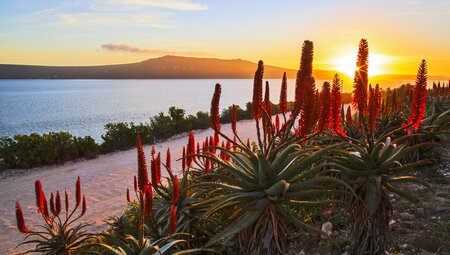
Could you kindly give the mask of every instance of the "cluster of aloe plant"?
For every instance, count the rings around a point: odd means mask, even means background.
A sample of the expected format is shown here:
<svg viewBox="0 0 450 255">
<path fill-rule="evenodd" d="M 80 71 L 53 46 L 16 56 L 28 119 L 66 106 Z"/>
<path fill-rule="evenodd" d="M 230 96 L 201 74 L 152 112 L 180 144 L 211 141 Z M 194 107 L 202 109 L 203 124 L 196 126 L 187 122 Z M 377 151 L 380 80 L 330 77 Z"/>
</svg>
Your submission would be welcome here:
<svg viewBox="0 0 450 255">
<path fill-rule="evenodd" d="M 325 82 L 319 93 L 312 74 L 313 42 L 304 41 L 300 64 L 296 79 L 295 98 L 290 111 L 287 106 L 287 76 L 283 75 L 279 105 L 280 114 L 273 116 L 268 81 L 263 91 L 264 65 L 261 60 L 255 73 L 251 108 L 256 128 L 257 139 L 253 142 L 240 136 L 237 127 L 237 106 L 231 107 L 231 134 L 227 135 L 221 130 L 219 112 L 221 85 L 216 84 L 211 104 L 210 119 L 214 135 L 198 142 L 190 131 L 187 145 L 183 149 L 180 173 L 172 172 L 170 149 L 166 150 L 166 163 L 161 163 L 161 154 L 151 149 L 151 158 L 148 162 L 139 137 L 137 143 L 138 165 L 137 174 L 134 178 L 134 200 L 127 189 L 128 209 L 123 216 L 109 219 L 110 233 L 96 236 L 97 246 L 103 247 L 96 252 L 111 254 L 166 254 L 215 253 L 236 238 L 242 254 L 288 254 L 289 231 L 295 227 L 323 238 L 328 237 L 307 212 L 321 212 L 327 209 L 339 207 L 348 211 L 352 217 L 351 240 L 353 254 L 383 254 L 388 248 L 388 224 L 394 215 L 389 194 L 402 197 L 414 203 L 418 202 L 413 193 L 402 188 L 401 182 L 412 182 L 432 188 L 410 171 L 430 162 L 418 156 L 425 147 L 438 142 L 448 122 L 450 87 L 436 85 L 432 90 L 427 90 L 426 61 L 421 61 L 415 86 L 384 91 L 377 85 L 368 85 L 368 42 L 363 39 L 360 44 L 354 82 L 353 106 L 344 109 L 341 100 L 341 81 L 339 75 L 335 75 L 332 83 Z M 81 231 L 84 225 L 63 232 L 75 236 L 70 252 L 86 247 L 93 236 Z M 46 216 L 44 203 L 38 205 L 46 222 L 55 222 L 48 225 L 66 229 L 78 218 L 60 223 L 57 212 L 53 218 Z M 33 234 L 24 226 L 21 208 L 17 204 L 19 230 L 30 235 L 40 237 L 40 233 Z M 59 194 L 57 194 L 55 209 L 60 207 Z M 36 251 L 46 247 L 38 243 Z M 150 178 L 146 166 L 150 164 Z M 65 217 L 72 218 L 73 212 Z M 168 173 L 163 178 L 162 171 Z M 41 192 L 37 192 L 41 201 Z"/>
<path fill-rule="evenodd" d="M 43 224 L 35 228 L 29 229 L 25 224 L 23 213 L 19 201 L 16 202 L 16 216 L 19 231 L 26 235 L 25 240 L 18 245 L 32 245 L 36 246 L 25 253 L 54 254 L 72 254 L 89 253 L 88 249 L 95 237 L 86 231 L 86 227 L 89 225 L 78 222 L 80 218 L 84 216 L 87 209 L 85 196 L 81 194 L 81 189 L 80 178 L 78 177 L 76 184 L 75 198 L 76 202 L 72 210 L 70 210 L 69 196 L 65 190 L 64 195 L 64 208 L 62 208 L 62 199 L 58 190 L 55 194 L 51 193 L 51 198 L 47 200 L 41 184 L 40 180 L 35 181 L 35 188 L 36 202 L 38 213 L 42 216 Z M 65 208 L 65 213 L 62 212 Z"/>
</svg>

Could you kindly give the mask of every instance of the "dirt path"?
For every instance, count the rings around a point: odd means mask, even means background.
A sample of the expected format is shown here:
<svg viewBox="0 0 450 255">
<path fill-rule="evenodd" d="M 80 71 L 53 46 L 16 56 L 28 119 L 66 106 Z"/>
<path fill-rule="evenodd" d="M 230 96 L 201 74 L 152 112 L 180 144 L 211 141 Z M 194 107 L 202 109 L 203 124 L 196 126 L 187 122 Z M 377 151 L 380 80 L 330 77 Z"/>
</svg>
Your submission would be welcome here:
<svg viewBox="0 0 450 255">
<path fill-rule="evenodd" d="M 88 207 L 87 213 L 83 218 L 92 224 L 92 230 L 102 230 L 106 228 L 104 221 L 107 217 L 121 214 L 126 205 L 126 187 L 133 188 L 133 177 L 136 173 L 137 165 L 137 154 L 135 149 L 102 155 L 94 159 L 67 163 L 63 165 L 44 167 L 38 168 L 23 172 L 19 175 L 8 177 L 0 180 L 0 254 L 15 254 L 21 249 L 13 249 L 25 237 L 17 230 L 15 216 L 15 201 L 19 200 L 23 209 L 27 226 L 32 229 L 41 222 L 36 210 L 34 190 L 34 181 L 40 179 L 47 197 L 53 192 L 67 190 L 72 203 L 74 199 L 74 194 L 76 178 L 80 175 L 82 186 L 82 193 L 86 195 Z M 174 161 L 182 156 L 182 146 L 188 142 L 185 135 L 155 145 L 156 150 L 165 158 L 167 147 L 171 148 L 173 171 L 181 171 L 181 165 Z M 247 136 L 254 140 L 254 122 L 250 120 L 238 122 L 238 131 L 241 138 L 247 139 Z M 198 141 L 204 140 L 206 136 L 213 135 L 213 130 L 197 131 L 195 135 Z M 230 125 L 224 125 L 222 129 L 227 134 L 231 133 Z M 145 152 L 150 155 L 151 146 L 145 146 Z"/>
</svg>

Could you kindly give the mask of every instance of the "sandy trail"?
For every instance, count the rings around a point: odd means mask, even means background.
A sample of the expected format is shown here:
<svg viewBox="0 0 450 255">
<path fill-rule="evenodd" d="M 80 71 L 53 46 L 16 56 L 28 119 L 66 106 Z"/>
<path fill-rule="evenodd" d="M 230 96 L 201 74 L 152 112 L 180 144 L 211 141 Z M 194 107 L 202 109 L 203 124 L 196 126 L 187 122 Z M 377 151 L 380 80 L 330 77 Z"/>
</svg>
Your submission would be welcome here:
<svg viewBox="0 0 450 255">
<path fill-rule="evenodd" d="M 92 229 L 96 231 L 106 229 L 104 222 L 107 217 L 120 215 L 124 210 L 126 203 L 126 191 L 127 187 L 133 188 L 133 176 L 137 174 L 137 154 L 136 149 L 128 150 L 100 156 L 94 159 L 68 163 L 61 165 L 37 168 L 22 176 L 14 176 L 0 180 L 0 254 L 14 254 L 24 249 L 13 249 L 25 237 L 17 229 L 15 215 L 15 201 L 19 200 L 23 210 L 27 227 L 34 230 L 42 220 L 38 214 L 35 203 L 34 186 L 34 181 L 40 178 L 47 198 L 51 197 L 50 192 L 62 191 L 67 190 L 72 207 L 75 200 L 74 195 L 76 178 L 80 175 L 81 181 L 82 193 L 86 195 L 88 210 L 83 219 L 93 225 Z M 170 147 L 172 156 L 172 167 L 175 172 L 181 171 L 181 164 L 174 161 L 182 156 L 182 148 L 187 142 L 187 135 L 185 134 L 155 145 L 156 151 L 160 152 L 164 161 L 167 148 Z M 237 123 L 238 131 L 242 139 L 255 139 L 254 120 L 245 120 Z M 196 141 L 203 141 L 205 137 L 213 135 L 213 131 L 209 129 L 202 131 L 195 132 Z M 223 133 L 231 134 L 231 128 L 229 124 L 222 127 Z M 151 146 L 144 147 L 148 159 L 149 158 Z"/>
</svg>

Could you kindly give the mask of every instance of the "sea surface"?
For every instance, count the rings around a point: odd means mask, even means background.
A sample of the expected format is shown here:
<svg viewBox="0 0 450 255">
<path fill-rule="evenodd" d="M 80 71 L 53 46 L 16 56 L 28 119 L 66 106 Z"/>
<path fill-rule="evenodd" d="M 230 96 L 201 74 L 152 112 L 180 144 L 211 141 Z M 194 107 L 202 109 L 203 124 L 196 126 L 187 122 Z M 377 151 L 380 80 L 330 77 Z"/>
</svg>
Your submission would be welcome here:
<svg viewBox="0 0 450 255">
<path fill-rule="evenodd" d="M 42 133 L 56 131 L 68 131 L 77 136 L 91 136 L 99 142 L 103 141 L 100 136 L 105 133 L 104 124 L 111 122 L 148 122 L 151 117 L 161 112 L 167 113 L 169 107 L 174 106 L 185 109 L 187 114 L 194 114 L 199 111 L 209 111 L 211 99 L 214 91 L 214 86 L 218 81 L 222 86 L 222 95 L 220 105 L 223 109 L 235 103 L 245 109 L 245 103 L 251 101 L 253 80 L 249 79 L 185 79 L 169 80 L 164 80 L 0 80 L 0 136 L 12 136 L 18 134 Z M 281 79 L 269 80 L 272 103 L 278 103 L 281 83 Z M 293 100 L 295 80 L 288 80 L 288 99 Z M 322 80 L 315 83 L 322 84 Z"/>
</svg>

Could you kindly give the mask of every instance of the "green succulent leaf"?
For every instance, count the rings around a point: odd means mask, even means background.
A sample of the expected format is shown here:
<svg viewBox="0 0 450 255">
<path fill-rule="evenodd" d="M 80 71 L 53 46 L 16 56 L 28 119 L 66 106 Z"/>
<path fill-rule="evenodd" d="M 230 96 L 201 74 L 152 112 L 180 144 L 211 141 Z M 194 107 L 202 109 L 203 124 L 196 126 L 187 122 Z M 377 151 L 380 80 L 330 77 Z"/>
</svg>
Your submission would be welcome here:
<svg viewBox="0 0 450 255">
<path fill-rule="evenodd" d="M 237 220 L 223 230 L 218 234 L 212 238 L 206 243 L 205 247 L 208 247 L 212 245 L 218 241 L 222 239 L 237 233 L 247 228 L 253 224 L 260 217 L 263 212 L 263 209 L 259 209 L 261 210 L 247 211 Z"/>
</svg>

